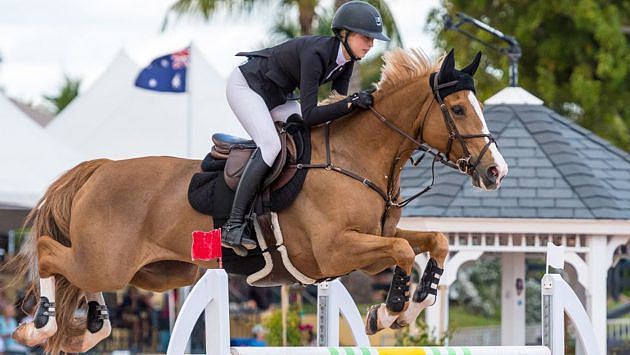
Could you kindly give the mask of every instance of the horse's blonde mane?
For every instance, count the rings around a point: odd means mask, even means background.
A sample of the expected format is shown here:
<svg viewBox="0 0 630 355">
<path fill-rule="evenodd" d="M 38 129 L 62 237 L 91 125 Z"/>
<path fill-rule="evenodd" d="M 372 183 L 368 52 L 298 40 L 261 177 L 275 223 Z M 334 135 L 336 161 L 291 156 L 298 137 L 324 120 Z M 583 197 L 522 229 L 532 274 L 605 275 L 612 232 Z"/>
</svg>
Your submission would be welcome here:
<svg viewBox="0 0 630 355">
<path fill-rule="evenodd" d="M 434 63 L 431 62 L 426 54 L 421 49 L 403 49 L 399 48 L 385 53 L 383 56 L 384 63 L 381 70 L 381 79 L 377 85 L 379 90 L 393 89 L 407 83 L 408 81 L 429 75 L 432 72 L 438 70 L 441 59 Z"/>
<path fill-rule="evenodd" d="M 377 85 L 377 91 L 394 89 L 401 86 L 414 79 L 429 75 L 431 72 L 438 71 L 443 58 L 442 56 L 435 62 L 432 63 L 426 54 L 421 49 L 406 49 L 399 48 L 386 52 L 383 56 L 384 63 L 381 69 L 381 78 Z M 337 93 L 333 92 L 329 97 L 322 101 L 322 104 L 326 104 L 336 102 L 346 97 Z"/>
</svg>

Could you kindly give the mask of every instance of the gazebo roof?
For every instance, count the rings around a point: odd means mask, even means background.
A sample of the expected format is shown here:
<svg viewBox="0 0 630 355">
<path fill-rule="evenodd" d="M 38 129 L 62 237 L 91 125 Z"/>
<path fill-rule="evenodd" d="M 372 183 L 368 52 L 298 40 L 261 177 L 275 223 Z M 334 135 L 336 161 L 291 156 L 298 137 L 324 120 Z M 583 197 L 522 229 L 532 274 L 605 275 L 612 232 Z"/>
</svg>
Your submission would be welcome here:
<svg viewBox="0 0 630 355">
<path fill-rule="evenodd" d="M 487 101 L 484 112 L 487 123 L 498 143 L 500 150 L 509 166 L 509 172 L 499 190 L 487 192 L 471 187 L 470 178 L 439 164 L 436 165 L 436 183 L 432 190 L 409 205 L 402 213 L 407 217 L 433 216 L 446 217 L 606 219 L 630 219 L 630 155 L 548 108 L 532 100 L 523 104 L 514 104 L 513 97 L 504 96 L 500 93 Z M 418 168 L 405 167 L 402 176 L 402 195 L 406 196 L 429 184 L 431 176 L 430 158 Z"/>
</svg>

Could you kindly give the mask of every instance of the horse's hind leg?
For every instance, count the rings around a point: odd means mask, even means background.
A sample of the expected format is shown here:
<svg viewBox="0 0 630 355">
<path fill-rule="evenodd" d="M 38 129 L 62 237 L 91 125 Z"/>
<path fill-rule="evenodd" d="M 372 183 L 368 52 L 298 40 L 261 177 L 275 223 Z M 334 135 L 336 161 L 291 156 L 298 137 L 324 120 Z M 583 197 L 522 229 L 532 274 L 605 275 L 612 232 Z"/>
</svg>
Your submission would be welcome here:
<svg viewBox="0 0 630 355">
<path fill-rule="evenodd" d="M 13 338 L 24 345 L 31 347 L 41 344 L 50 337 L 57 331 L 57 325 L 55 317 L 55 276 L 48 277 L 39 279 L 40 289 L 40 301 L 36 310 L 33 321 L 21 324 L 13 333 Z"/>
<path fill-rule="evenodd" d="M 443 233 L 435 232 L 424 232 L 412 231 L 397 229 L 396 237 L 406 239 L 418 254 L 428 250 L 430 257 L 420 281 L 415 290 L 409 306 L 404 312 L 400 314 L 396 320 L 390 327 L 394 329 L 402 327 L 414 321 L 418 317 L 422 310 L 434 304 L 436 299 L 439 280 L 443 272 L 444 264 L 448 251 L 448 240 Z"/>
<path fill-rule="evenodd" d="M 67 353 L 80 353 L 85 352 L 93 347 L 99 342 L 110 335 L 112 329 L 107 308 L 101 291 L 95 293 L 86 293 L 85 296 L 87 304 L 87 308 L 86 331 L 82 337 L 75 339 L 69 339 L 62 345 L 62 350 Z"/>
<path fill-rule="evenodd" d="M 33 346 L 41 344 L 57 332 L 57 326 L 55 304 L 55 290 L 56 284 L 54 275 L 59 273 L 55 265 L 67 259 L 66 251 L 70 249 L 48 236 L 42 236 L 37 239 L 37 245 L 40 292 L 39 303 L 33 321 L 21 324 L 13 333 L 13 338 L 24 345 Z"/>
</svg>

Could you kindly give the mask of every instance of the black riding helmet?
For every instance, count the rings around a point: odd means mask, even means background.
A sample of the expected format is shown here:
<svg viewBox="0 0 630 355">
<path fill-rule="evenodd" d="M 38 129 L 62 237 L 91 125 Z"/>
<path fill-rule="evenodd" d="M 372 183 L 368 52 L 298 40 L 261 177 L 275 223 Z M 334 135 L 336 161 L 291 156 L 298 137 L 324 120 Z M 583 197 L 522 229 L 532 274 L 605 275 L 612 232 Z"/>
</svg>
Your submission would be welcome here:
<svg viewBox="0 0 630 355">
<path fill-rule="evenodd" d="M 341 39 L 339 33 L 342 29 L 362 34 L 375 39 L 386 41 L 390 40 L 387 36 L 382 33 L 383 29 L 382 20 L 380 13 L 375 7 L 368 3 L 356 0 L 345 3 L 337 9 L 332 22 L 332 29 L 336 36 Z M 354 54 L 348 45 L 346 36 L 342 43 L 353 60 L 360 60 Z"/>
</svg>

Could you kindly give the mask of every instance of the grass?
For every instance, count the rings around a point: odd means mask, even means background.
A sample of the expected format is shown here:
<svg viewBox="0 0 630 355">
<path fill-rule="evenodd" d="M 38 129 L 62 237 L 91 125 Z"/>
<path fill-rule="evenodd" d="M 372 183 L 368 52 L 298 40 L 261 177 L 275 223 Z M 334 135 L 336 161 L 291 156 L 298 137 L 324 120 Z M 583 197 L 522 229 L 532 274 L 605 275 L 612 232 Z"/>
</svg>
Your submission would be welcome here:
<svg viewBox="0 0 630 355">
<path fill-rule="evenodd" d="M 493 326 L 500 325 L 501 321 L 500 315 L 489 317 L 473 314 L 468 311 L 461 306 L 457 305 L 451 305 L 449 308 L 449 328 L 456 330 L 460 328 L 469 327 L 474 327 Z"/>
</svg>

